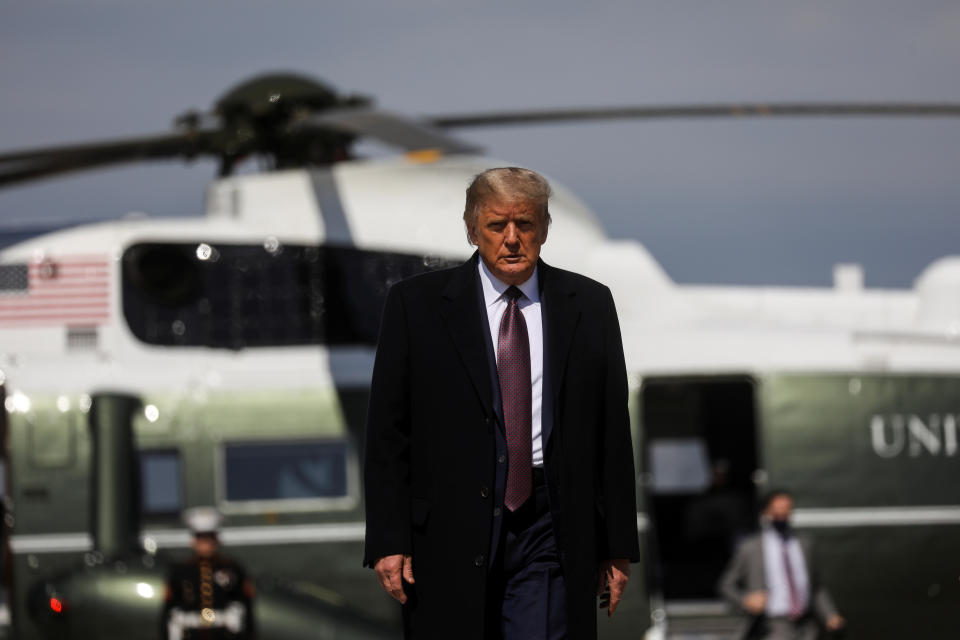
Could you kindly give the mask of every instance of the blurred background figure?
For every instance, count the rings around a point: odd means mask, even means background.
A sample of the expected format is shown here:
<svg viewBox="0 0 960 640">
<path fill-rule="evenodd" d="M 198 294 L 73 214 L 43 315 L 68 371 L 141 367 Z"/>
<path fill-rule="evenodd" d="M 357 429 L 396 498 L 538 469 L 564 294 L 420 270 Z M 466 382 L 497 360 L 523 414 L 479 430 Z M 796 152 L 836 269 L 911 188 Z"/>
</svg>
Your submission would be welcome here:
<svg viewBox="0 0 960 640">
<path fill-rule="evenodd" d="M 253 628 L 252 601 L 254 590 L 242 567 L 231 559 L 221 554 L 218 533 L 221 516 L 213 507 L 197 507 L 184 511 L 184 520 L 193 535 L 192 556 L 184 562 L 172 565 L 167 579 L 164 625 L 161 637 L 165 640 L 248 640 L 254 637 Z"/>
<path fill-rule="evenodd" d="M 820 636 L 820 622 L 829 631 L 839 631 L 845 624 L 825 587 L 818 582 L 813 557 L 811 540 L 794 535 L 790 521 L 794 505 L 791 494 L 783 489 L 768 493 L 762 502 L 761 531 L 742 540 L 721 579 L 719 586 L 721 594 L 736 607 L 749 615 L 749 620 L 742 637 L 746 639 L 785 640 L 814 640 Z"/>
<path fill-rule="evenodd" d="M 710 484 L 706 491 L 691 498 L 685 512 L 684 527 L 688 548 L 686 554 L 696 561 L 704 578 L 709 577 L 711 590 L 724 568 L 728 559 L 732 556 L 737 542 L 744 536 L 756 528 L 757 515 L 755 509 L 756 499 L 749 496 L 742 487 L 734 484 L 731 475 L 731 461 L 725 457 L 712 460 L 710 472 Z"/>
</svg>

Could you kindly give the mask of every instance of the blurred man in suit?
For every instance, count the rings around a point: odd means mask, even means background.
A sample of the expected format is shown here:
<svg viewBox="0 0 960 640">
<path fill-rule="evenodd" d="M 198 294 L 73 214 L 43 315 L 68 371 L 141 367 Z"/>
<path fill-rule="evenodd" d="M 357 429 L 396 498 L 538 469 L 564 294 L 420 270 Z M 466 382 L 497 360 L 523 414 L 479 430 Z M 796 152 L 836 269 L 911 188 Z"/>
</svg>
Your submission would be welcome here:
<svg viewBox="0 0 960 640">
<path fill-rule="evenodd" d="M 374 568 L 383 589 L 403 604 L 407 638 L 528 640 L 596 637 L 596 595 L 607 592 L 601 603 L 611 615 L 619 603 L 629 575 L 629 562 L 638 560 L 634 474 L 627 405 L 627 384 L 618 320 L 609 289 L 593 280 L 546 265 L 539 257 L 550 224 L 548 183 L 535 172 L 514 167 L 489 170 L 477 176 L 467 191 L 464 216 L 468 238 L 478 251 L 463 265 L 402 281 L 390 289 L 385 307 L 371 388 L 365 467 L 367 522 L 365 564 Z"/>
<path fill-rule="evenodd" d="M 818 581 L 813 561 L 812 542 L 793 533 L 790 521 L 793 509 L 793 498 L 787 491 L 777 490 L 768 494 L 763 501 L 760 532 L 746 538 L 740 543 L 731 562 L 721 577 L 719 590 L 728 601 L 750 617 L 743 638 L 777 640 L 815 640 L 820 632 L 820 623 L 829 631 L 839 630 L 846 623 L 838 613 L 828 592 Z"/>
</svg>

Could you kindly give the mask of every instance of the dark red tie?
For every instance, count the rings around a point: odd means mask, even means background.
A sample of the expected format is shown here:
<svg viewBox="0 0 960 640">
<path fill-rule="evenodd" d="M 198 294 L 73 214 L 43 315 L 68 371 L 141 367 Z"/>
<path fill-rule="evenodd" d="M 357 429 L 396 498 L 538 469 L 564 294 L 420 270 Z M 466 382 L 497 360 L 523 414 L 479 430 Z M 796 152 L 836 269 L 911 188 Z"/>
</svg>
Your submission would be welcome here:
<svg viewBox="0 0 960 640">
<path fill-rule="evenodd" d="M 499 377 L 508 453 L 508 463 L 504 503 L 509 510 L 514 511 L 524 504 L 531 494 L 532 488 L 532 396 L 529 340 L 525 320 L 520 310 L 518 300 L 523 294 L 517 287 L 511 285 L 504 294 L 509 303 L 503 314 L 499 328 L 497 365 Z"/>
<path fill-rule="evenodd" d="M 788 584 L 789 598 L 790 605 L 789 616 L 792 619 L 797 619 L 801 617 L 800 599 L 796 582 L 794 578 L 792 565 L 788 549 L 789 538 L 782 538 L 783 559 L 786 579 Z"/>
</svg>

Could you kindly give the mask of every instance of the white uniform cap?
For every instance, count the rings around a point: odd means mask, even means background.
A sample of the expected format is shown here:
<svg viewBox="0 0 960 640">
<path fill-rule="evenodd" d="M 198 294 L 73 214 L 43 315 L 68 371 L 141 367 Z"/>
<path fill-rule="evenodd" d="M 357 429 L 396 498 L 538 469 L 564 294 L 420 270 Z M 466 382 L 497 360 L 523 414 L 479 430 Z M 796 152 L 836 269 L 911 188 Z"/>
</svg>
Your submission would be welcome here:
<svg viewBox="0 0 960 640">
<path fill-rule="evenodd" d="M 213 533 L 217 532 L 222 518 L 219 512 L 213 507 L 194 507 L 184 511 L 183 516 L 184 521 L 194 535 Z"/>
</svg>

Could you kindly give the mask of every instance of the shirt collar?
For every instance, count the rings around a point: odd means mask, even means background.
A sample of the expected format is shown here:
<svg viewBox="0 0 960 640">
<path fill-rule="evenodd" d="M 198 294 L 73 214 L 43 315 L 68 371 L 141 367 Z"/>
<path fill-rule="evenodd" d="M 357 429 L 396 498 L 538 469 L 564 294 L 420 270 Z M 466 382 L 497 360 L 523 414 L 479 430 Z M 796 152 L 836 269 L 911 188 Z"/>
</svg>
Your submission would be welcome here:
<svg viewBox="0 0 960 640">
<path fill-rule="evenodd" d="M 782 544 L 789 544 L 791 540 L 795 540 L 797 538 L 792 531 L 785 537 L 778 532 L 778 531 L 765 522 L 761 527 L 763 535 L 776 541 Z"/>
<path fill-rule="evenodd" d="M 479 265 L 480 278 L 484 296 L 485 305 L 488 307 L 498 301 L 509 287 L 509 285 L 501 281 L 493 275 L 487 267 L 482 258 L 478 259 Z M 539 303 L 538 270 L 536 266 L 534 272 L 528 280 L 521 284 L 517 285 L 520 290 L 532 303 Z"/>
</svg>

